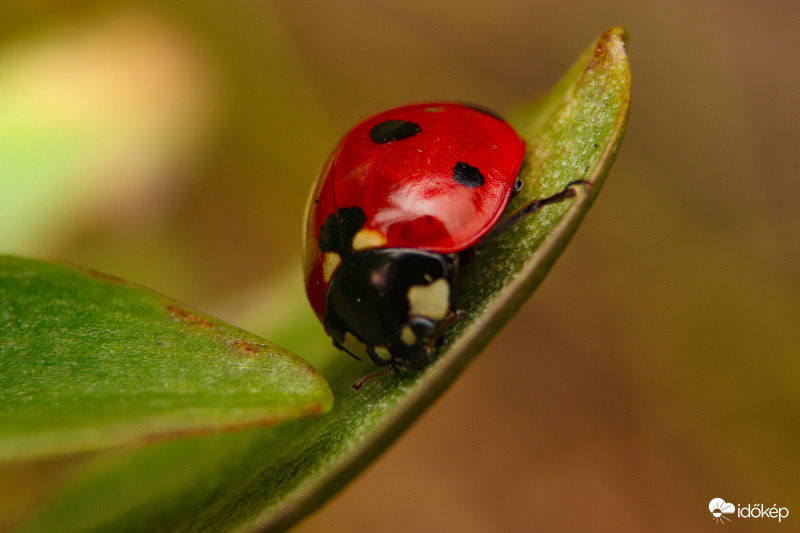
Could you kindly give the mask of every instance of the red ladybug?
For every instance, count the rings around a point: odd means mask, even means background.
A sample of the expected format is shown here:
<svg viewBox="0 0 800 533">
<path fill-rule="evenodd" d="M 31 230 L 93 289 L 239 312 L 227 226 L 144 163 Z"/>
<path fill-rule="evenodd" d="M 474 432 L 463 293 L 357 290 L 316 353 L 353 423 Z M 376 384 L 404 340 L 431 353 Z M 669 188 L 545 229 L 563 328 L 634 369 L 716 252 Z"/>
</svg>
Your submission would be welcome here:
<svg viewBox="0 0 800 533">
<path fill-rule="evenodd" d="M 328 159 L 317 180 L 309 200 L 304 247 L 305 282 L 309 301 L 337 347 L 365 362 L 385 367 L 390 371 L 419 370 L 431 362 L 433 348 L 442 341 L 441 331 L 455 317 L 451 292 L 461 253 L 472 247 L 494 227 L 519 184 L 518 177 L 525 153 L 525 143 L 507 123 L 485 110 L 453 103 L 429 103 L 405 106 L 380 113 L 361 122 L 347 134 Z"/>
</svg>

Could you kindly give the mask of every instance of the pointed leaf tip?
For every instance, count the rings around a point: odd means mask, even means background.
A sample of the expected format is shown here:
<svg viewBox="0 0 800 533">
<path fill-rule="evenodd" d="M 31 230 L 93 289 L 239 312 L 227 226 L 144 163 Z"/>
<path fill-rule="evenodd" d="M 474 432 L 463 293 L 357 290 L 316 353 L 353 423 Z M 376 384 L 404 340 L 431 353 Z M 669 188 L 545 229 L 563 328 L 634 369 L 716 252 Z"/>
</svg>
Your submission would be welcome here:
<svg viewBox="0 0 800 533">
<path fill-rule="evenodd" d="M 96 530 L 119 530 L 143 508 L 149 512 L 135 524 L 142 530 L 165 528 L 164 524 L 179 524 L 182 529 L 221 531 L 283 531 L 318 507 L 382 452 L 466 367 L 536 288 L 569 240 L 600 189 L 624 135 L 630 99 L 630 67 L 625 50 L 626 31 L 614 27 L 592 43 L 546 98 L 524 107 L 512 116 L 512 122 L 530 145 L 525 174 L 526 185 L 513 200 L 512 210 L 529 201 L 555 193 L 576 179 L 586 179 L 593 184 L 580 190 L 576 197 L 546 208 L 497 239 L 463 272 L 457 290 L 461 296 L 457 304 L 468 316 L 447 331 L 449 343 L 436 362 L 421 373 L 410 377 L 395 376 L 368 382 L 359 393 L 352 393 L 351 383 L 369 371 L 332 349 L 319 356 L 319 364 L 338 396 L 331 413 L 297 424 L 286 424 L 268 430 L 233 434 L 220 438 L 184 440 L 127 454 L 125 460 L 111 461 L 60 493 L 41 510 L 39 523 L 59 530 L 64 513 L 92 516 L 99 499 L 85 496 L 102 494 L 105 507 L 114 510 L 113 516 L 95 518 Z M 184 481 L 176 487 L 165 483 L 162 470 L 147 467 L 152 463 L 179 468 Z M 298 316 L 289 328 L 320 328 L 309 313 L 309 322 Z M 128 488 L 132 477 L 148 490 L 137 491 L 132 501 Z M 310 346 L 314 344 L 313 335 L 305 335 Z"/>
</svg>

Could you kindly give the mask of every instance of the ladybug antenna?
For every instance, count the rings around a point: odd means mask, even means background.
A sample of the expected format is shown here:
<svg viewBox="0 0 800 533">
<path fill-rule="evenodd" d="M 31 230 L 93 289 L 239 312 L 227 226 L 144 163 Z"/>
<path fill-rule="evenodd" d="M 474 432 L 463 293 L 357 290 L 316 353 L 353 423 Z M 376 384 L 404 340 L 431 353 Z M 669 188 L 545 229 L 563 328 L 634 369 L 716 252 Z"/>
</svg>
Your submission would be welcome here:
<svg viewBox="0 0 800 533">
<path fill-rule="evenodd" d="M 533 200 L 494 226 L 489 232 L 485 234 L 481 240 L 484 243 L 512 228 L 523 219 L 536 212 L 547 205 L 559 203 L 569 198 L 575 197 L 577 193 L 575 187 L 581 185 L 587 188 L 591 186 L 591 182 L 582 179 L 578 179 L 567 184 L 563 190 L 548 197 Z"/>
<path fill-rule="evenodd" d="M 390 369 L 385 371 L 376 373 L 372 373 L 365 376 L 356 381 L 351 387 L 354 391 L 358 392 L 367 381 L 374 378 L 383 377 L 390 375 L 394 372 Z"/>
</svg>

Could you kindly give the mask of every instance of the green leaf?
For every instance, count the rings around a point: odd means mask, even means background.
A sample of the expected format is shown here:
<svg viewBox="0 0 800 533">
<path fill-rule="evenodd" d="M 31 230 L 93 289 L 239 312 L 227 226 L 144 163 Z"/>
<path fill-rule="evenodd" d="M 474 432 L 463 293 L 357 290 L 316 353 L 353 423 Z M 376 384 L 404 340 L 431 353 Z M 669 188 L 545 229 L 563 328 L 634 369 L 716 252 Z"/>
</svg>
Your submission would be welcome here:
<svg viewBox="0 0 800 533">
<path fill-rule="evenodd" d="M 328 411 L 333 401 L 327 383 L 309 364 L 277 346 L 197 312 L 152 291 L 94 271 L 35 260 L 0 256 L 0 461 L 89 450 L 256 425 L 266 425 Z"/>
<path fill-rule="evenodd" d="M 446 331 L 449 342 L 436 362 L 413 377 L 397 375 L 368 382 L 358 394 L 349 386 L 369 370 L 329 347 L 311 313 L 306 310 L 293 318 L 285 315 L 283 329 L 270 336 L 286 342 L 302 353 L 328 378 L 337 400 L 331 412 L 320 417 L 264 429 L 163 443 L 136 451 L 99 458 L 71 478 L 34 517 L 20 523 L 19 531 L 156 531 L 283 531 L 323 503 L 378 455 L 434 401 L 482 349 L 534 290 L 569 240 L 597 194 L 614 159 L 625 130 L 630 98 L 630 71 L 622 29 L 611 29 L 589 48 L 546 99 L 518 113 L 514 122 L 529 142 L 530 153 L 523 178 L 526 185 L 513 200 L 512 210 L 531 200 L 557 193 L 575 179 L 587 180 L 591 186 L 577 187 L 577 197 L 544 208 L 488 244 L 460 274 L 456 290 L 458 306 L 467 316 Z M 300 299 L 300 282 L 288 302 Z M 172 474 L 165 481 L 164 468 Z M 378 505 L 391 505 L 377 499 Z"/>
</svg>

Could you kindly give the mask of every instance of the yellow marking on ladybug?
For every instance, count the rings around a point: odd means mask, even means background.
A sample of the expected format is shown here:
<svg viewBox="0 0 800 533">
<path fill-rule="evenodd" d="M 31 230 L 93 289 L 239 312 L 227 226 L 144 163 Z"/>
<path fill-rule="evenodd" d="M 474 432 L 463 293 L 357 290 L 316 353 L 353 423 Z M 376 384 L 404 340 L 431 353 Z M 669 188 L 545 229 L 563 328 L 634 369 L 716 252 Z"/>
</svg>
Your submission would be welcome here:
<svg viewBox="0 0 800 533">
<path fill-rule="evenodd" d="M 450 309 L 450 287 L 448 281 L 444 278 L 440 278 L 428 285 L 415 285 L 410 287 L 407 296 L 410 308 L 409 313 L 410 316 L 423 316 L 435 321 L 442 320 L 448 313 Z"/>
<path fill-rule="evenodd" d="M 341 263 L 341 258 L 339 254 L 335 252 L 325 252 L 323 258 L 323 262 L 322 266 L 324 279 L 326 283 L 330 282 L 332 276 L 335 271 Z"/>
<path fill-rule="evenodd" d="M 346 331 L 344 341 L 342 345 L 351 355 L 360 361 L 367 364 L 372 364 L 373 362 L 368 353 L 366 344 L 359 339 L 354 335 L 348 331 Z"/>
<path fill-rule="evenodd" d="M 417 341 L 416 335 L 410 326 L 406 325 L 403 329 L 401 333 L 401 340 L 405 345 L 413 346 Z"/>
<path fill-rule="evenodd" d="M 389 349 L 383 346 L 374 346 L 374 351 L 377 356 L 381 359 L 385 361 L 392 361 L 392 355 Z"/>
<path fill-rule="evenodd" d="M 380 247 L 386 244 L 386 237 L 381 233 L 375 230 L 367 229 L 361 229 L 354 237 L 352 243 L 352 247 L 354 251 L 358 251 L 367 249 Z"/>
</svg>

